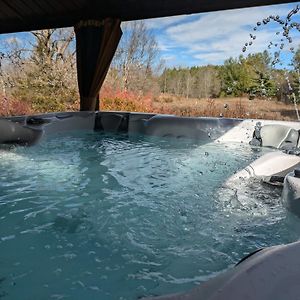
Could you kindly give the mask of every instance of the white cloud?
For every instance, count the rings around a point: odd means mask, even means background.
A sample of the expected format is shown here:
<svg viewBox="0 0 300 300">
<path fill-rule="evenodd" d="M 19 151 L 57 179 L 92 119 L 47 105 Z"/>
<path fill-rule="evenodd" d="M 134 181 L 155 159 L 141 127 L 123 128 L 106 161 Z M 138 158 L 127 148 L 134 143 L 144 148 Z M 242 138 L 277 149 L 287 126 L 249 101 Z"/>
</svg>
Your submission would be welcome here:
<svg viewBox="0 0 300 300">
<path fill-rule="evenodd" d="M 187 15 L 180 15 L 178 16 L 168 17 L 149 19 L 145 20 L 145 22 L 148 28 L 151 29 L 162 29 L 174 24 L 184 21 L 190 17 Z"/>
<path fill-rule="evenodd" d="M 172 61 L 176 60 L 176 56 L 174 55 L 163 55 L 162 58 L 164 61 Z"/>
<path fill-rule="evenodd" d="M 200 15 L 198 20 L 174 26 L 167 29 L 167 33 L 179 42 L 193 42 L 213 37 L 216 38 L 218 37 L 227 38 L 227 35 L 232 33 L 242 27 L 256 24 L 256 22 L 272 14 L 275 15 L 279 14 L 280 15 L 284 14 L 286 11 L 278 7 L 275 6 L 271 7 L 260 7 L 214 12 Z"/>
<path fill-rule="evenodd" d="M 19 38 L 15 36 L 11 36 L 13 37 L 9 37 L 5 39 L 5 42 L 9 44 L 16 44 L 14 43 L 22 44 L 22 40 Z"/>
<path fill-rule="evenodd" d="M 201 14 L 197 17 L 193 16 L 193 20 L 188 22 L 180 22 L 188 20 L 185 15 L 182 20 L 178 19 L 173 22 L 168 22 L 164 21 L 167 27 L 163 35 L 165 42 L 159 37 L 159 45 L 163 45 L 162 50 L 167 51 L 173 48 L 181 48 L 184 53 L 188 53 L 193 58 L 199 60 L 199 64 L 216 63 L 221 63 L 231 56 L 235 57 L 242 54 L 243 45 L 250 40 L 249 35 L 257 22 L 271 15 L 276 15 L 285 16 L 296 4 L 290 5 L 281 5 L 232 10 Z M 268 42 L 276 38 L 274 26 L 260 26 L 256 34 L 257 38 L 249 49 L 252 53 L 262 51 L 267 48 Z"/>
<path fill-rule="evenodd" d="M 237 57 L 242 54 L 242 47 L 246 41 L 247 43 L 249 34 L 247 30 L 240 30 L 233 33 L 226 39 L 206 40 L 206 49 L 200 48 L 201 50 L 199 52 L 198 48 L 191 45 L 188 50 L 195 58 L 200 60 L 204 62 L 213 63 L 222 63 L 226 59 L 230 57 Z M 258 52 L 262 51 L 266 49 L 268 44 L 266 41 L 272 40 L 275 36 L 275 31 L 270 31 L 266 32 L 262 32 L 258 34 L 254 44 L 248 48 L 247 54 L 249 51 L 254 52 Z"/>
</svg>

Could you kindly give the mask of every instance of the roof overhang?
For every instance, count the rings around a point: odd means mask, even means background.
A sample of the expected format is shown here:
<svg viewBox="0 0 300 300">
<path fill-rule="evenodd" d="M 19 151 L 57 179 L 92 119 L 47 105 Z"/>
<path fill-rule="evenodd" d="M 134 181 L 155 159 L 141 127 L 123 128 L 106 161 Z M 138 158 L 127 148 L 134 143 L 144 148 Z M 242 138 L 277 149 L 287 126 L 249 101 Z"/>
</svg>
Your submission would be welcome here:
<svg viewBox="0 0 300 300">
<path fill-rule="evenodd" d="M 49 0 L 1 0 L 0 5 L 0 33 L 6 33 L 72 26 L 83 19 L 99 19 L 107 17 L 118 18 L 124 21 L 188 14 L 249 7 L 296 2 L 298 1 L 274 0 L 214 0 L 132 0 Z"/>
</svg>

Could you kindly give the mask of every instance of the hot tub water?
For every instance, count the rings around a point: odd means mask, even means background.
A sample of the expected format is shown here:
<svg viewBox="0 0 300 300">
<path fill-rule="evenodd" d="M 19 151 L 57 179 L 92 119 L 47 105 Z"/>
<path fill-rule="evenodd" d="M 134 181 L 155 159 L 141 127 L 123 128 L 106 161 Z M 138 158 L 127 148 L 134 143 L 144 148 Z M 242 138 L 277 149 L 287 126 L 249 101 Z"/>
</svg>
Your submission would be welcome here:
<svg viewBox="0 0 300 300">
<path fill-rule="evenodd" d="M 186 140 L 160 140 L 141 137 L 130 138 L 120 135 L 109 135 L 87 132 L 52 138 L 30 148 L 18 148 L 0 151 L 0 298 L 6 299 L 137 299 L 144 296 L 165 294 L 186 290 L 235 264 L 244 256 L 257 248 L 294 241 L 299 238 L 300 221 L 283 209 L 280 200 L 280 190 L 266 187 L 255 181 L 241 183 L 237 186 L 223 186 L 226 179 L 268 150 L 254 151 L 247 145 L 237 144 L 212 144 L 202 145 Z"/>
</svg>

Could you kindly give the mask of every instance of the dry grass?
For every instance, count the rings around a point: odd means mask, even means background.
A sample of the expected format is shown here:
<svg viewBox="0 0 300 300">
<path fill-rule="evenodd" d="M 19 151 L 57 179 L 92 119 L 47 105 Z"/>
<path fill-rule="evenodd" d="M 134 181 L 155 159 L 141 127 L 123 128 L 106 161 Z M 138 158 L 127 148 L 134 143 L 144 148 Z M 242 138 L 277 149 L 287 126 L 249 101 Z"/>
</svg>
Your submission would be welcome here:
<svg viewBox="0 0 300 300">
<path fill-rule="evenodd" d="M 287 104 L 273 100 L 266 100 L 258 99 L 250 100 L 246 97 L 240 98 L 228 98 L 206 99 L 187 99 L 179 96 L 167 94 L 162 94 L 158 97 L 154 97 L 150 95 L 137 95 L 132 92 L 123 92 L 117 91 L 111 88 L 102 89 L 101 106 L 101 110 L 128 111 L 135 111 L 153 113 L 158 113 L 173 114 L 181 116 L 203 116 L 235 118 L 248 118 L 263 119 L 286 120 L 296 120 L 296 113 L 292 104 Z"/>
<path fill-rule="evenodd" d="M 250 100 L 247 98 L 229 98 L 207 99 L 189 99 L 181 98 L 177 96 L 163 94 L 153 101 L 153 109 L 155 112 L 170 113 L 185 116 L 211 116 L 218 117 L 220 116 L 234 118 L 260 118 L 265 119 L 288 120 L 296 120 L 296 113 L 292 104 L 284 104 L 284 103 L 272 100 L 264 100 L 258 99 Z"/>
<path fill-rule="evenodd" d="M 101 106 L 101 110 L 120 111 L 132 111 L 154 113 L 158 113 L 173 114 L 181 116 L 208 116 L 217 117 L 221 116 L 231 118 L 250 118 L 263 119 L 286 120 L 296 120 L 296 113 L 292 104 L 286 104 L 277 101 L 256 99 L 250 100 L 247 98 L 229 98 L 207 99 L 187 99 L 177 96 L 166 94 L 162 94 L 158 97 L 154 97 L 150 95 L 138 95 L 132 92 L 127 92 L 117 91 L 111 88 L 102 89 L 100 102 Z M 39 111 L 34 110 L 28 103 L 15 99 L 7 99 L 4 97 L 0 97 L 0 115 L 17 115 L 39 113 Z M 66 110 L 72 110 L 77 111 L 79 108 L 79 101 L 75 101 L 71 106 L 66 106 Z"/>
</svg>

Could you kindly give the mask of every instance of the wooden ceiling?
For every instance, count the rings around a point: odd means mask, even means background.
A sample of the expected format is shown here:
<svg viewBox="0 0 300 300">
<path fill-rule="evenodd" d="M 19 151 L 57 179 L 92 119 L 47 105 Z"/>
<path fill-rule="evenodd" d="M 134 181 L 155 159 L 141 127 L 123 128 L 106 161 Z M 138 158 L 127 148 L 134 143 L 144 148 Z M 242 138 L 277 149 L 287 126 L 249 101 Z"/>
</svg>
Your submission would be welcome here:
<svg viewBox="0 0 300 300">
<path fill-rule="evenodd" d="M 24 31 L 72 26 L 77 23 L 80 19 L 84 19 L 110 17 L 117 17 L 124 21 L 187 14 L 238 8 L 286 3 L 298 1 L 274 0 L 177 0 L 0 0 L 0 33 L 7 33 Z"/>
</svg>

